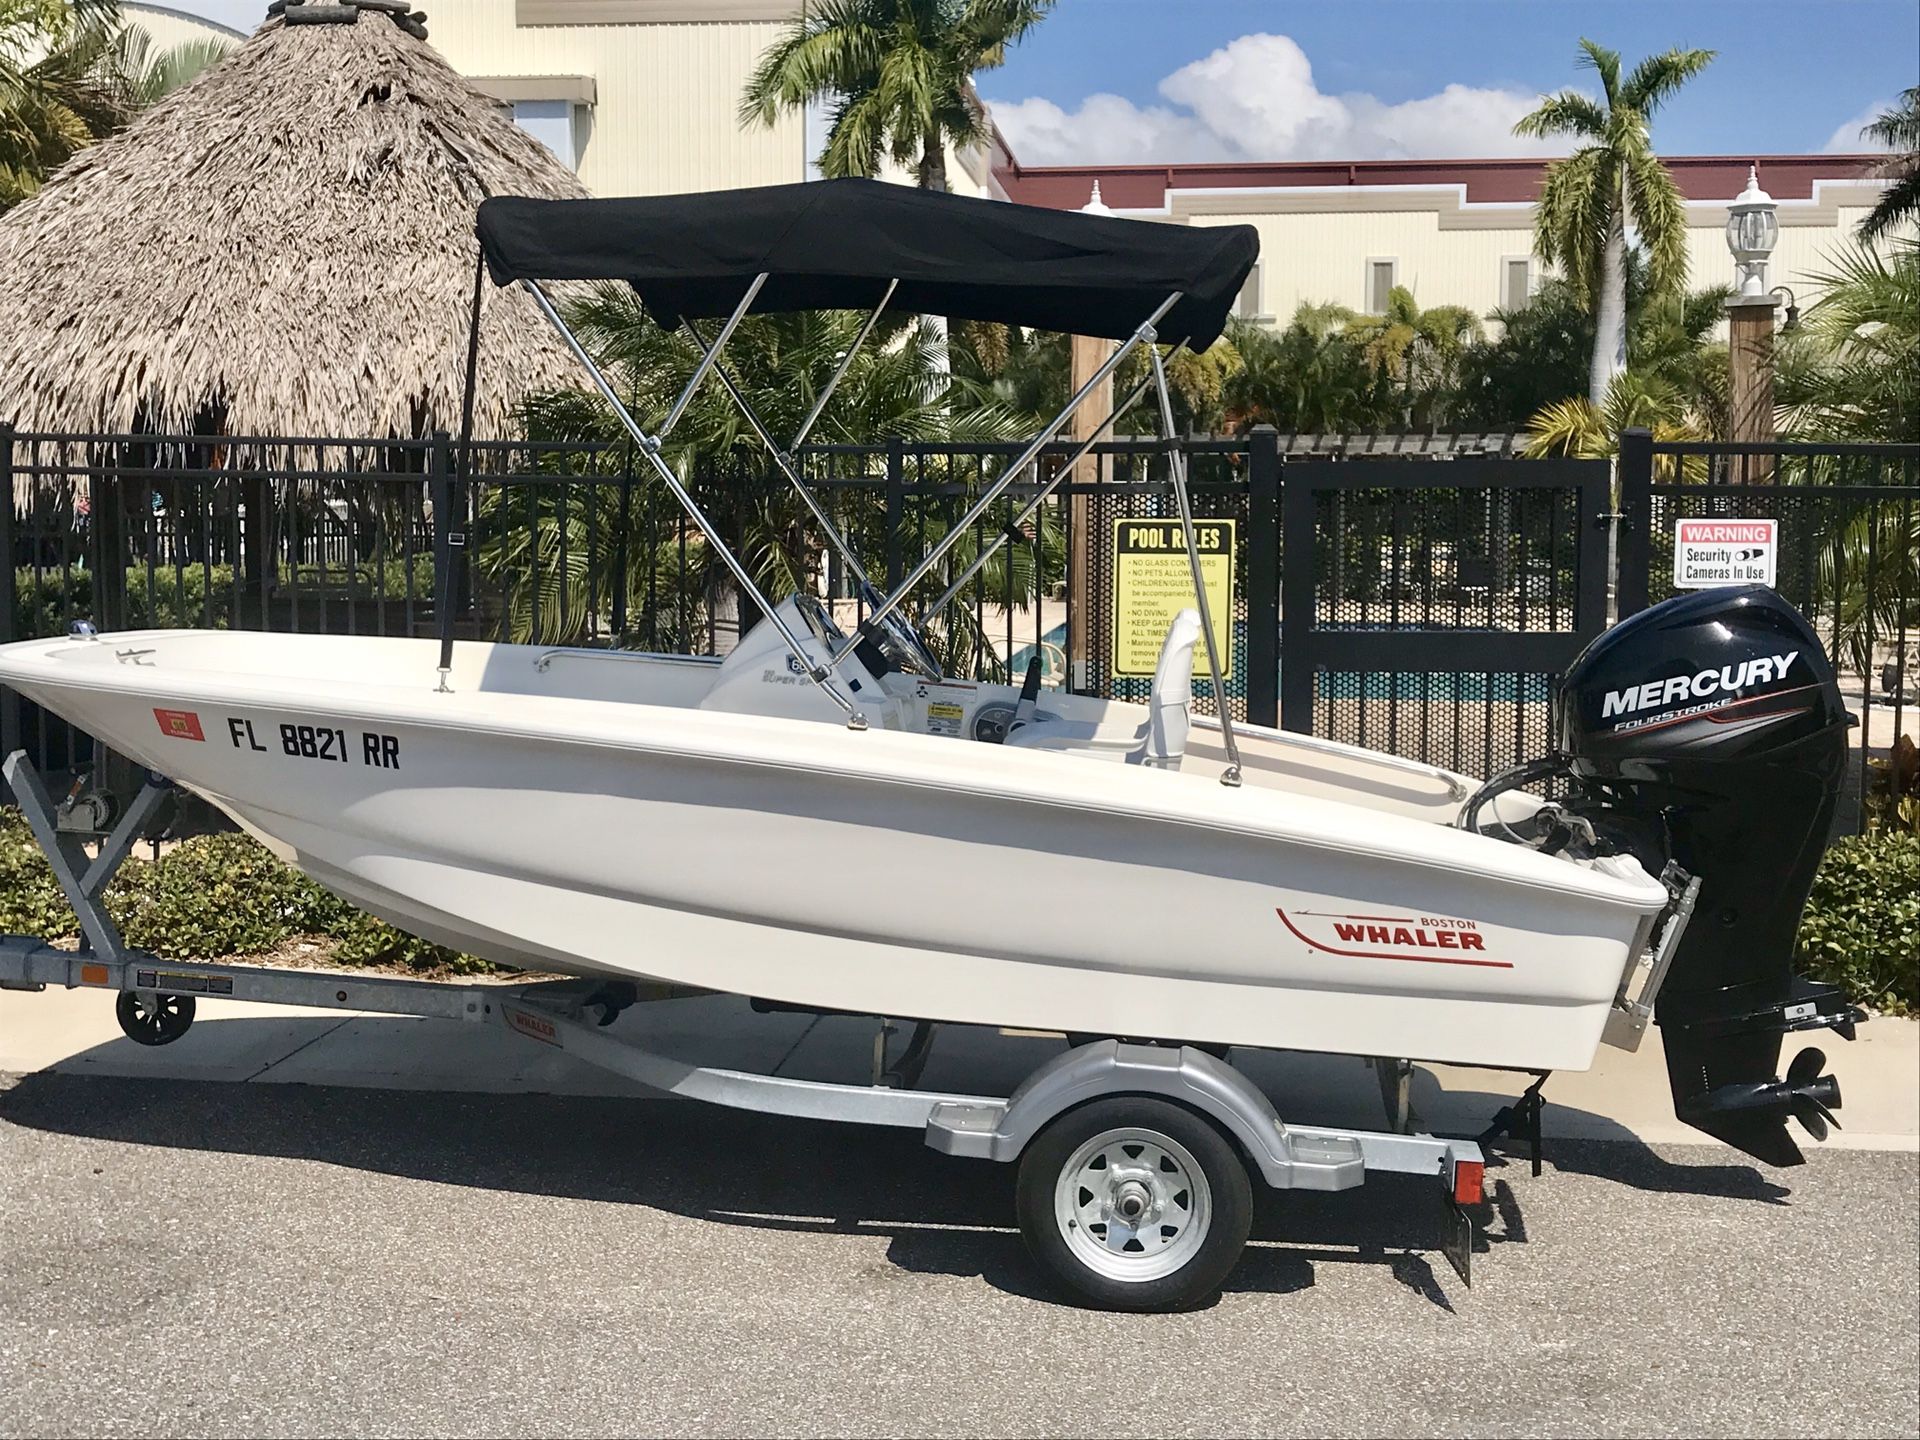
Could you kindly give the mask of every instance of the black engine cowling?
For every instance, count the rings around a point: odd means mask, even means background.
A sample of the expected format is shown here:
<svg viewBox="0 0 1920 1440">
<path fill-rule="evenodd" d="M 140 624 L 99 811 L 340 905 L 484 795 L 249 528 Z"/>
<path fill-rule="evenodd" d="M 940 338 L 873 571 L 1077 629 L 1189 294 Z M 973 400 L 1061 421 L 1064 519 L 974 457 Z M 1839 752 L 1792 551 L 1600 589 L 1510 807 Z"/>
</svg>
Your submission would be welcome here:
<svg viewBox="0 0 1920 1440">
<path fill-rule="evenodd" d="M 1849 719 L 1824 649 L 1805 619 L 1772 590 L 1752 585 L 1680 595 L 1628 619 L 1593 642 L 1570 667 L 1556 699 L 1555 740 L 1562 762 L 1600 813 L 1702 881 L 1696 908 L 1656 1003 L 1677 1116 L 1771 1164 L 1798 1164 L 1802 1156 L 1783 1123 L 1794 1114 L 1820 1139 L 1840 1095 L 1818 1051 L 1803 1052 L 1783 1079 L 1777 1074 L 1783 1034 L 1791 1030 L 1833 1027 L 1849 1038 L 1858 1015 L 1840 990 L 1796 976 L 1792 963 L 1801 913 L 1830 833 L 1847 753 Z"/>
</svg>

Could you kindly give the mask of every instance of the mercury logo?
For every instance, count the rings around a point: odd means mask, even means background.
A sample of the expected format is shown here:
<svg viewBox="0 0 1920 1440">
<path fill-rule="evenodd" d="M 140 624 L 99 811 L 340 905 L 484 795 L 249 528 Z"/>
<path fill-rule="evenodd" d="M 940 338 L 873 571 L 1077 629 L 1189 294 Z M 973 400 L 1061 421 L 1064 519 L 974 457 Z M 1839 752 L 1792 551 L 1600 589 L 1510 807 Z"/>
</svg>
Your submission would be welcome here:
<svg viewBox="0 0 1920 1440">
<path fill-rule="evenodd" d="M 1678 704 L 1690 699 L 1703 699 L 1717 694 L 1740 691 L 1752 685 L 1769 684 L 1785 678 L 1791 665 L 1799 657 L 1797 651 L 1778 655 L 1753 658 L 1739 664 L 1704 670 L 1691 676 L 1681 675 L 1609 692 L 1603 698 L 1602 719 Z"/>
</svg>

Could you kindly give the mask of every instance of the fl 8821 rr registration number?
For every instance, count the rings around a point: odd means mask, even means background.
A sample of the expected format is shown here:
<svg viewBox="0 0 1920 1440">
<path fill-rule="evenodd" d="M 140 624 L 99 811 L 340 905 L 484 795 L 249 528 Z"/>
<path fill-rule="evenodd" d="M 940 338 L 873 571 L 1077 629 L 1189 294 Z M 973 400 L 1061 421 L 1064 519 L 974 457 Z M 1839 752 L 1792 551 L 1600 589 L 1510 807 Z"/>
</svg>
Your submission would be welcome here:
<svg viewBox="0 0 1920 1440">
<path fill-rule="evenodd" d="M 265 744 L 252 720 L 231 717 L 227 722 L 229 737 L 234 747 L 271 754 L 276 746 L 286 757 L 393 770 L 400 768 L 399 737 L 379 732 L 352 732 L 340 727 L 294 721 L 262 723 L 275 726 Z"/>
</svg>

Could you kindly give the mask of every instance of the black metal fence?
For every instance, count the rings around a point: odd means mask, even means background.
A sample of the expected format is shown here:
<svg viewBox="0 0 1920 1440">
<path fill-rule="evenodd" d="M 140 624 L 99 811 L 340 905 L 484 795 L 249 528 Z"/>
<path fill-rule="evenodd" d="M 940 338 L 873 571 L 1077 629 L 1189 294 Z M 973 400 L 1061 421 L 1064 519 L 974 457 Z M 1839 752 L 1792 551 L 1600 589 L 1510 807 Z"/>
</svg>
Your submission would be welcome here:
<svg viewBox="0 0 1920 1440">
<path fill-rule="evenodd" d="M 1917 447 L 1771 447 L 1764 467 L 1738 447 L 1657 447 L 1631 434 L 1623 447 L 1619 508 L 1605 462 L 1475 456 L 1407 459 L 1296 457 L 1271 430 L 1184 442 L 1196 518 L 1234 521 L 1227 693 L 1199 683 L 1197 705 L 1487 775 L 1544 750 L 1553 681 L 1607 618 L 1610 525 L 1618 519 L 1620 612 L 1657 598 L 1674 515 L 1753 512 L 1781 519 L 1783 591 L 1822 621 L 1847 672 L 1863 685 L 1887 665 L 1895 731 L 1912 678 Z M 447 438 L 393 442 L 315 437 L 174 438 L 0 434 L 1 549 L 14 583 L 0 587 L 0 640 L 62 633 L 78 618 L 105 630 L 176 626 L 430 636 L 447 608 L 458 637 L 717 654 L 754 616 L 672 498 L 625 444 L 483 443 L 464 477 Z M 1115 673 L 1114 522 L 1176 515 L 1164 443 L 1118 439 L 1089 454 L 1024 525 L 1021 513 L 1071 449 L 1058 444 L 973 527 L 915 598 L 937 596 L 985 545 L 1011 537 L 937 627 L 952 671 L 1015 676 L 1038 654 L 1049 681 L 1113 698 L 1141 698 L 1149 681 Z M 812 446 L 796 459 L 874 583 L 889 589 L 952 527 L 1020 447 L 894 443 L 874 447 Z M 695 466 L 688 487 L 769 591 L 817 587 L 857 620 L 865 604 L 854 575 L 780 476 L 759 460 Z M 106 771 L 88 742 L 0 688 L 0 747 L 24 745 L 47 770 Z M 457 532 L 467 542 L 437 560 L 435 542 Z"/>
<path fill-rule="evenodd" d="M 1685 520 L 1772 520 L 1777 530 L 1776 588 L 1811 620 L 1839 674 L 1849 708 L 1859 721 L 1849 799 L 1842 815 L 1864 825 L 1883 818 L 1908 795 L 1920 797 L 1920 788 L 1897 749 L 1900 735 L 1913 736 L 1920 714 L 1920 534 L 1920 444 L 1655 442 L 1645 430 L 1624 435 L 1620 460 L 1619 614 L 1624 617 L 1676 593 L 1676 521 Z"/>
</svg>

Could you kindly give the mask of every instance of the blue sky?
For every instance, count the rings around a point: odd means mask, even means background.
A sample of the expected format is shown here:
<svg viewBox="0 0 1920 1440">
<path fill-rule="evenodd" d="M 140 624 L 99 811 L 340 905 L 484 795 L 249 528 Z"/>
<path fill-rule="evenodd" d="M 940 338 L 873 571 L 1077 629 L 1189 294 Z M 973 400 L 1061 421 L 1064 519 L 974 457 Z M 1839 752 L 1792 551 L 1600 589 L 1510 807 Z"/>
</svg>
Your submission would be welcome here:
<svg viewBox="0 0 1920 1440">
<path fill-rule="evenodd" d="M 1714 49 L 1718 58 L 1657 118 L 1656 139 L 1666 153 L 1797 153 L 1858 147 L 1857 126 L 1904 88 L 1920 82 L 1920 5 L 1912 0 L 1379 0 L 1060 0 L 1054 14 L 981 86 L 1023 162 L 1428 157 L 1528 152 L 1506 133 L 1542 90 L 1591 87 L 1592 75 L 1575 68 L 1576 44 L 1583 34 L 1634 58 L 1676 46 Z"/>
<path fill-rule="evenodd" d="M 1573 64 L 1577 39 L 1586 34 L 1632 58 L 1674 46 L 1714 48 L 1719 57 L 1658 119 L 1655 137 L 1665 153 L 1798 153 L 1855 148 L 1858 125 L 1920 77 L 1920 0 L 1060 0 L 1053 15 L 981 85 L 1023 163 L 1417 157 L 1528 153 L 1539 148 L 1511 138 L 1510 123 L 1543 91 L 1591 83 Z M 264 14 L 264 0 L 170 0 L 175 5 L 248 29 Z"/>
</svg>

